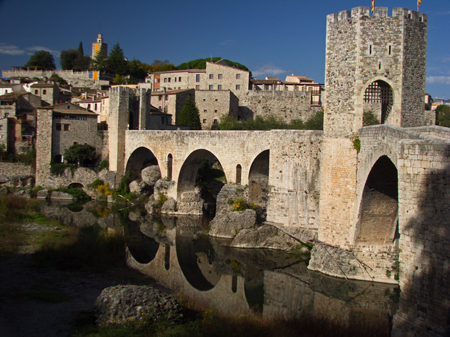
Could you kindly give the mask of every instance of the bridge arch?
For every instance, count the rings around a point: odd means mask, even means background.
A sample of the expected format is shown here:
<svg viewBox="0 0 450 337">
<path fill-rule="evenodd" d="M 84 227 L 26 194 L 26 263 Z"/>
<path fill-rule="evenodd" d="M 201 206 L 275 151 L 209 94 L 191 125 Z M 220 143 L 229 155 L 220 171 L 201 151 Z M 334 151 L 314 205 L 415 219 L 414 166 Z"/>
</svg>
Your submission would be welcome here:
<svg viewBox="0 0 450 337">
<path fill-rule="evenodd" d="M 271 150 L 265 150 L 258 154 L 254 159 L 250 167 L 249 174 L 248 182 L 249 190 L 249 202 L 250 202 L 265 209 L 267 207 L 269 182 L 270 151 Z"/>
<path fill-rule="evenodd" d="M 203 188 L 199 191 L 198 185 L 201 181 L 198 181 L 199 175 L 199 169 L 203 163 L 204 166 L 207 160 L 209 167 L 215 168 L 215 172 L 220 170 L 216 168 L 222 168 L 222 165 L 216 155 L 209 151 L 204 149 L 200 149 L 191 152 L 183 163 L 178 176 L 177 195 L 178 201 L 185 202 L 200 201 L 196 200 L 201 196 L 205 201 L 210 201 L 212 200 L 207 200 L 209 196 L 205 195 L 205 192 L 210 192 L 214 195 L 219 192 L 223 184 L 220 186 L 215 186 L 214 191 L 207 191 Z M 226 183 L 227 179 L 224 170 L 220 169 L 223 173 Z M 219 189 L 216 192 L 215 189 Z"/>
<path fill-rule="evenodd" d="M 384 155 L 379 157 L 371 169 L 365 182 L 360 203 L 358 220 L 355 230 L 355 244 L 380 245 L 388 245 L 393 243 L 398 237 L 398 172 L 396 167 L 392 161 L 388 156 Z"/>
<path fill-rule="evenodd" d="M 135 149 L 129 156 L 126 161 L 125 172 L 130 172 L 130 179 L 133 180 L 141 178 L 141 170 L 148 166 L 155 165 L 159 165 L 159 161 L 153 151 L 146 147 L 142 146 Z M 161 166 L 160 169 L 161 172 Z"/>
</svg>

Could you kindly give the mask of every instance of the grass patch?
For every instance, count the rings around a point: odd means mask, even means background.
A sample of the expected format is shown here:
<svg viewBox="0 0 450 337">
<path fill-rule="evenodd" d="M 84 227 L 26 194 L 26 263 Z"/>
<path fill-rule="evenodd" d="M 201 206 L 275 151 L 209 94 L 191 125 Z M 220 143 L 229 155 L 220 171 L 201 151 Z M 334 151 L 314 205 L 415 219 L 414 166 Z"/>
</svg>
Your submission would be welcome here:
<svg viewBox="0 0 450 337">
<path fill-rule="evenodd" d="M 302 336 L 306 337 L 319 336 L 355 336 L 376 337 L 389 336 L 390 327 L 387 319 L 383 320 L 387 323 L 383 324 L 375 319 L 373 323 L 356 321 L 352 321 L 351 326 L 346 322 L 338 322 L 328 318 L 319 318 L 312 316 L 307 316 L 296 319 L 268 319 L 255 314 L 223 316 L 214 310 L 208 309 L 189 314 L 183 323 L 178 324 L 168 321 L 150 321 L 130 322 L 126 324 L 112 324 L 98 328 L 93 324 L 78 331 L 74 336 L 122 337 L 129 336 L 148 336 L 171 337 L 179 336 L 218 337 L 240 336 L 247 337 L 270 337 L 274 336 L 295 337 Z"/>
</svg>

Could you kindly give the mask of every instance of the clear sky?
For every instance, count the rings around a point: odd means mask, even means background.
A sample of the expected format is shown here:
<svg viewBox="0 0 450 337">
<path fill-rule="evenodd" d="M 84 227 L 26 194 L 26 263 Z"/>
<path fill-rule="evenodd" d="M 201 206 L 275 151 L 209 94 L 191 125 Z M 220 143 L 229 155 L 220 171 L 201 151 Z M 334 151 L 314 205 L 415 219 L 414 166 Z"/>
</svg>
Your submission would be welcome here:
<svg viewBox="0 0 450 337">
<path fill-rule="evenodd" d="M 59 54 L 63 49 L 78 48 L 79 42 L 83 42 L 85 55 L 91 55 L 92 44 L 100 31 L 109 49 L 118 41 L 129 61 L 134 58 L 151 64 L 155 59 L 168 60 L 175 65 L 194 59 L 218 56 L 246 65 L 256 77 L 275 76 L 283 80 L 287 74 L 304 75 L 320 83 L 324 83 L 326 24 L 326 15 L 359 6 L 371 6 L 371 0 L 239 0 L 218 1 L 190 0 L 141 1 L 133 0 L 80 0 L 76 1 L 26 0 L 0 0 L 0 9 L 3 31 L 0 38 L 0 69 L 24 65 L 36 50 L 48 50 L 54 55 L 56 66 L 60 68 Z M 428 15 L 427 91 L 434 97 L 450 98 L 450 0 L 423 0 L 419 11 Z M 394 6 L 417 10 L 417 0 L 376 0 L 376 6 L 388 7 L 390 16 Z"/>
</svg>

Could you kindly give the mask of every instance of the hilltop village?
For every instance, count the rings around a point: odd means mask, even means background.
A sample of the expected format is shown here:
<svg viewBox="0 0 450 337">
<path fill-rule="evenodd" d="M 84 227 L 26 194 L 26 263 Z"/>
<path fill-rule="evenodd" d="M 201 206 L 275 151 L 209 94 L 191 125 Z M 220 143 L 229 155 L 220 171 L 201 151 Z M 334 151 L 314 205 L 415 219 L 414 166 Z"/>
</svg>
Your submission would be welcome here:
<svg viewBox="0 0 450 337">
<path fill-rule="evenodd" d="M 288 75 L 284 81 L 277 78 L 255 79 L 250 77 L 250 72 L 229 66 L 223 59 L 216 62 L 207 62 L 206 69 L 191 69 L 157 72 L 148 74 L 143 83 L 123 85 L 134 97 L 128 108 L 128 130 L 167 130 L 186 129 L 185 125 L 179 125 L 178 117 L 187 97 L 194 101 L 199 111 L 202 130 L 216 130 L 222 117 L 228 115 L 238 120 L 246 120 L 260 116 L 275 115 L 288 122 L 294 119 L 306 120 L 322 108 L 322 85 L 304 76 Z M 116 108 L 110 103 L 115 101 L 110 90 L 112 76 L 95 71 L 56 70 L 52 71 L 37 70 L 29 67 L 15 67 L 11 70 L 3 70 L 3 78 L 0 84 L 0 143 L 5 145 L 7 153 L 24 154 L 36 141 L 36 137 L 39 132 L 36 128 L 37 110 L 45 108 L 53 117 L 52 148 L 48 150 L 56 163 L 64 161 L 64 151 L 74 143 L 86 143 L 95 147 L 99 154 L 108 152 L 104 145 L 108 127 L 108 117 L 110 110 Z M 100 50 L 107 50 L 107 45 L 104 41 L 101 33 L 92 47 L 92 60 Z M 138 116 L 145 115 L 145 124 L 140 120 Z"/>
</svg>

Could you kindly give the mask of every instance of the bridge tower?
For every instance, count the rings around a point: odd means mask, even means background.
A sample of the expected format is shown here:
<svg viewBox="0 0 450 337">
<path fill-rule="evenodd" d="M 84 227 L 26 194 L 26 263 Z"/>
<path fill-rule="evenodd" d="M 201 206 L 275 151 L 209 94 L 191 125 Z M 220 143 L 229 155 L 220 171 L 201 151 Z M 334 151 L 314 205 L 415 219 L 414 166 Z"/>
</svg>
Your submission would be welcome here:
<svg viewBox="0 0 450 337">
<path fill-rule="evenodd" d="M 371 16 L 369 7 L 355 7 L 351 12 L 347 10 L 327 16 L 325 92 L 324 117 L 324 139 L 322 157 L 322 176 L 320 206 L 320 219 L 319 240 L 345 248 L 352 244 L 351 230 L 358 216 L 359 207 L 356 203 L 356 192 L 358 153 L 355 136 L 363 124 L 363 112 L 371 110 L 380 122 L 402 127 L 422 126 L 424 122 L 423 118 L 426 70 L 427 15 L 403 8 L 394 8 L 390 18 L 387 8 L 376 8 Z"/>
</svg>

